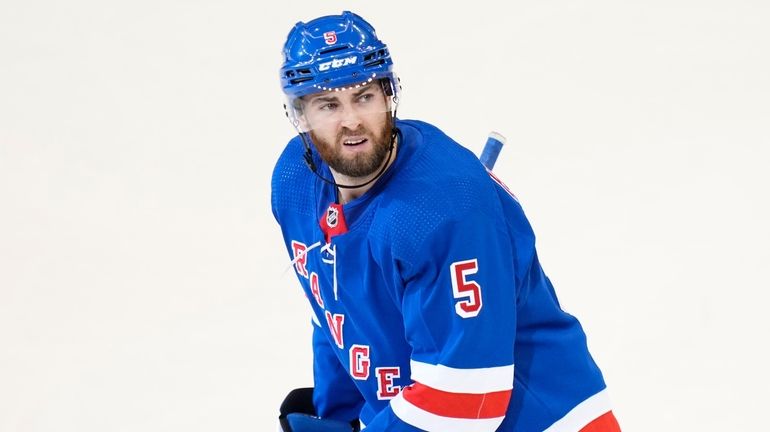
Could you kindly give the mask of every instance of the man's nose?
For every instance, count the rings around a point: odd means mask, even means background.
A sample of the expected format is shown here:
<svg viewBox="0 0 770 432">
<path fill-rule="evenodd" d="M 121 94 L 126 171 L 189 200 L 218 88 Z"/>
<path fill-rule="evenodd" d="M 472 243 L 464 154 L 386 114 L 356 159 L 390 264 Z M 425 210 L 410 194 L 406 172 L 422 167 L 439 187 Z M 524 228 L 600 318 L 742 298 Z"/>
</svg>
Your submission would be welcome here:
<svg viewBox="0 0 770 432">
<path fill-rule="evenodd" d="M 341 125 L 349 129 L 353 130 L 357 129 L 361 122 L 361 115 L 352 107 L 348 106 L 343 109 L 341 116 Z"/>
</svg>

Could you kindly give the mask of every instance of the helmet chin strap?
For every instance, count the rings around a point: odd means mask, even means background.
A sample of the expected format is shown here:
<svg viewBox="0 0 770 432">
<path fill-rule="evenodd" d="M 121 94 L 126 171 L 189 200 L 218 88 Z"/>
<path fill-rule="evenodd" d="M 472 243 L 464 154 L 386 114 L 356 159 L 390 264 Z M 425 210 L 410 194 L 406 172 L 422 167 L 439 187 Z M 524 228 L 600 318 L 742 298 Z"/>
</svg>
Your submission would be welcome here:
<svg viewBox="0 0 770 432">
<path fill-rule="evenodd" d="M 303 132 L 299 133 L 306 151 L 303 155 L 304 162 L 315 175 L 323 181 L 338 188 L 347 189 L 356 189 L 370 184 L 382 176 L 388 167 L 394 151 L 396 137 L 401 133 L 395 125 L 395 112 L 393 114 L 394 124 L 391 131 L 390 138 L 389 152 L 384 164 L 380 169 L 376 176 L 365 182 L 360 184 L 348 185 L 338 183 L 333 179 L 326 178 L 319 173 L 316 165 L 313 159 L 311 147 L 308 142 L 307 133 Z"/>
</svg>

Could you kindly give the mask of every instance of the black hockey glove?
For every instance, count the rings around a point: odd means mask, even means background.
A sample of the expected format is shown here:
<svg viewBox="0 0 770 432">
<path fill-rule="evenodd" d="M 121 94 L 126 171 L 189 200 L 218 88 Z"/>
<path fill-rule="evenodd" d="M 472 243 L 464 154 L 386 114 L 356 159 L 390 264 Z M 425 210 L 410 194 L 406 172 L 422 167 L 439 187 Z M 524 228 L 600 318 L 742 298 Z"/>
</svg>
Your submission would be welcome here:
<svg viewBox="0 0 770 432">
<path fill-rule="evenodd" d="M 330 419 L 323 419 L 317 416 L 312 402 L 313 388 L 300 388 L 291 391 L 286 397 L 281 405 L 280 410 L 279 423 L 282 432 L 360 432 L 358 419 L 348 423 L 343 421 Z"/>
</svg>

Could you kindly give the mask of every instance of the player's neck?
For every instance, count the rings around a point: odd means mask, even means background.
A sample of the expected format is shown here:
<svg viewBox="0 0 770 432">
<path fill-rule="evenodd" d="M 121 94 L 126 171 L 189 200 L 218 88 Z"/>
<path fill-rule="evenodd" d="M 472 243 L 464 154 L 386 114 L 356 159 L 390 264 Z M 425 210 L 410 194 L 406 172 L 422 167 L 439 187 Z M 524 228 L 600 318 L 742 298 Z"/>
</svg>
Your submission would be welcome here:
<svg viewBox="0 0 770 432">
<path fill-rule="evenodd" d="M 395 160 L 398 148 L 398 142 L 394 138 L 393 150 L 378 168 L 371 175 L 360 177 L 352 177 L 341 174 L 331 169 L 331 171 L 336 183 L 346 185 L 351 185 L 360 184 L 368 182 L 374 178 L 383 175 Z M 360 197 L 376 184 L 377 180 L 358 188 L 337 188 L 337 193 L 339 204 L 345 204 Z M 383 171 L 383 165 L 387 166 Z"/>
</svg>

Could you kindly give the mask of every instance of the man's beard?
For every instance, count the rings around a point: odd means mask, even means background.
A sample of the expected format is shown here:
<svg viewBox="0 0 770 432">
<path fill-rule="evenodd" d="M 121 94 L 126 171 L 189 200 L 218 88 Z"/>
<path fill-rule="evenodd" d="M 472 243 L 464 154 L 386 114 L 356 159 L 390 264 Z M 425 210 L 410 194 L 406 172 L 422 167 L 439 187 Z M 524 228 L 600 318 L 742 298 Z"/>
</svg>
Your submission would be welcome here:
<svg viewBox="0 0 770 432">
<path fill-rule="evenodd" d="M 386 121 L 379 134 L 372 134 L 372 148 L 370 152 L 363 152 L 357 153 L 352 157 L 343 156 L 342 149 L 336 146 L 344 146 L 343 141 L 345 137 L 367 135 L 371 135 L 363 126 L 354 131 L 344 128 L 339 132 L 334 142 L 329 142 L 316 135 L 313 131 L 309 132 L 311 138 L 322 159 L 336 172 L 351 178 L 365 177 L 374 173 L 383 163 L 385 159 L 389 155 L 392 137 L 391 136 L 393 122 L 392 117 L 388 115 Z"/>
</svg>

